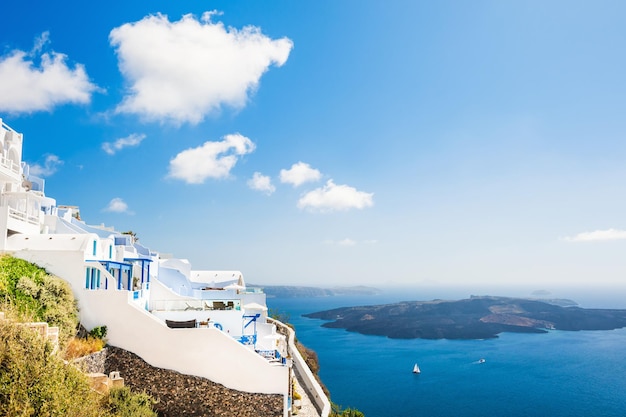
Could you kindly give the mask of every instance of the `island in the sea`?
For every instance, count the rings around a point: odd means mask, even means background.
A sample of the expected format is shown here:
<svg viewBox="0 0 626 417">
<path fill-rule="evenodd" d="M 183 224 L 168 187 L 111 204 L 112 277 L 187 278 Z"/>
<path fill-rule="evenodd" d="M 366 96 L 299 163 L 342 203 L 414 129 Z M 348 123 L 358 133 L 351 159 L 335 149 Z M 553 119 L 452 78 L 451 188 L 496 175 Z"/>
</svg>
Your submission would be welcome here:
<svg viewBox="0 0 626 417">
<path fill-rule="evenodd" d="M 377 295 L 381 293 L 380 289 L 364 286 L 345 286 L 343 287 L 337 286 L 330 288 L 303 286 L 269 285 L 263 285 L 249 284 L 249 288 L 261 287 L 268 298 L 278 297 L 283 298 L 321 297 L 336 296 L 360 296 Z"/>
<path fill-rule="evenodd" d="M 330 320 L 322 325 L 329 328 L 343 328 L 349 331 L 370 335 L 378 335 L 401 339 L 421 338 L 426 339 L 480 339 L 493 338 L 503 332 L 543 333 L 549 330 L 610 330 L 626 327 L 626 310 L 610 309 L 586 309 L 578 307 L 570 300 L 547 300 L 486 296 L 473 296 L 468 299 L 453 301 L 440 300 L 401 302 L 392 304 L 339 308 L 305 315 L 305 317 Z"/>
</svg>

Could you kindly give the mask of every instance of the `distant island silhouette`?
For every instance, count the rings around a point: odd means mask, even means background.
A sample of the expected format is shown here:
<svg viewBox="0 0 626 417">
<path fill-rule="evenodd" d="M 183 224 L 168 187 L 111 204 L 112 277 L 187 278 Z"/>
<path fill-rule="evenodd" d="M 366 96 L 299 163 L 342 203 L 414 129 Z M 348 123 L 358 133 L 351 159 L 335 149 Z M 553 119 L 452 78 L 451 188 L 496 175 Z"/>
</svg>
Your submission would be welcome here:
<svg viewBox="0 0 626 417">
<path fill-rule="evenodd" d="M 360 296 L 377 295 L 381 293 L 380 289 L 364 286 L 337 286 L 330 288 L 326 288 L 306 286 L 268 285 L 248 284 L 248 288 L 262 288 L 264 293 L 270 298 L 278 297 L 285 298 L 321 297 L 338 296 Z"/>
<path fill-rule="evenodd" d="M 468 299 L 452 301 L 442 300 L 401 302 L 391 304 L 340 308 L 307 314 L 304 317 L 329 320 L 323 327 L 344 329 L 368 335 L 378 335 L 401 339 L 480 339 L 495 338 L 501 332 L 544 333 L 550 330 L 610 330 L 626 327 L 626 310 L 610 309 L 586 309 L 577 307 L 575 302 L 561 299 L 547 300 L 501 297 L 495 296 L 473 296 Z"/>
</svg>

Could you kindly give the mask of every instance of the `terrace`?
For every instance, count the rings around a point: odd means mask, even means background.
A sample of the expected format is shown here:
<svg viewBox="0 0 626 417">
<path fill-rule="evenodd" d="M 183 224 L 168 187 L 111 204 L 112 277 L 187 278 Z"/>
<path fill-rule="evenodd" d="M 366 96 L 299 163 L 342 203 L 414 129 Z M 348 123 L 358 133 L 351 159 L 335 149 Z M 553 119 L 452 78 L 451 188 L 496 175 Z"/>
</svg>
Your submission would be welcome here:
<svg viewBox="0 0 626 417">
<path fill-rule="evenodd" d="M 241 300 L 239 299 L 226 300 L 222 299 L 218 300 L 202 299 L 201 300 L 195 299 L 176 299 L 174 300 L 155 300 L 151 302 L 151 310 L 154 312 L 169 312 L 192 311 L 221 311 L 232 310 L 241 311 Z"/>
</svg>

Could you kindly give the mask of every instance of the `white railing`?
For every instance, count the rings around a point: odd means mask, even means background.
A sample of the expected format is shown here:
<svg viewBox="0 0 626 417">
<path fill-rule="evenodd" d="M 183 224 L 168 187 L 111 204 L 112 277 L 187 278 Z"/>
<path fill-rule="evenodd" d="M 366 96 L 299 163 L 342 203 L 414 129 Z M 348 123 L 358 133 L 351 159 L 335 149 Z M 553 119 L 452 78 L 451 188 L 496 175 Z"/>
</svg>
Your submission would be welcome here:
<svg viewBox="0 0 626 417">
<path fill-rule="evenodd" d="M 9 217 L 20 221 L 27 222 L 27 223 L 35 225 L 39 225 L 39 217 L 27 214 L 27 213 L 22 212 L 10 207 L 8 207 L 8 213 Z"/>
<path fill-rule="evenodd" d="M 0 166 L 1 166 L 13 172 L 14 173 L 19 174 L 20 168 L 19 164 L 16 163 L 12 160 L 11 159 L 4 156 L 0 156 Z"/>
<path fill-rule="evenodd" d="M 237 299 L 231 300 L 216 300 L 178 299 L 176 300 L 153 300 L 151 304 L 152 306 L 152 310 L 159 311 L 202 311 L 225 310 L 241 310 L 241 301 Z"/>
<path fill-rule="evenodd" d="M 293 366 L 295 370 L 301 378 L 303 383 L 303 388 L 307 391 L 310 400 L 315 406 L 321 417 L 328 417 L 330 413 L 331 409 L 330 401 L 326 395 L 302 356 L 297 349 L 295 342 L 295 331 L 278 320 L 268 318 L 267 321 L 276 325 L 288 333 L 288 351 L 293 361 Z"/>
<path fill-rule="evenodd" d="M 240 292 L 240 293 L 245 294 L 260 294 L 264 293 L 264 292 L 263 288 L 257 287 L 254 287 L 250 288 L 246 288 L 245 290 L 241 291 Z"/>
<path fill-rule="evenodd" d="M 1 118 L 0 120 L 1 124 L 4 129 L 17 133 L 16 131 L 9 126 L 3 121 L 2 120 Z"/>
</svg>

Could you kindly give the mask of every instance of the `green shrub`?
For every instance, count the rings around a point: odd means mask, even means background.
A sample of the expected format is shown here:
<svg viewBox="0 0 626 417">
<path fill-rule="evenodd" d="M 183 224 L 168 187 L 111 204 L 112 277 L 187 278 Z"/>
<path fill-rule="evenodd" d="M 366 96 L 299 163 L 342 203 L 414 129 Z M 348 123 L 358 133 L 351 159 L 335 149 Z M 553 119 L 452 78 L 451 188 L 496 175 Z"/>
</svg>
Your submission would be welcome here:
<svg viewBox="0 0 626 417">
<path fill-rule="evenodd" d="M 107 332 L 107 327 L 105 326 L 99 326 L 94 328 L 89 332 L 89 336 L 100 339 L 104 340 L 106 338 Z"/>
<path fill-rule="evenodd" d="M 110 392 L 107 400 L 105 406 L 112 415 L 116 417 L 152 417 L 158 415 L 153 411 L 152 407 L 155 403 L 154 399 L 145 393 L 132 393 L 128 387 L 120 387 L 122 388 L 112 389 Z"/>
<path fill-rule="evenodd" d="M 352 408 L 342 409 L 342 407 L 332 402 L 331 407 L 331 411 L 328 417 L 364 417 L 364 415 L 361 411 Z"/>
<path fill-rule="evenodd" d="M 290 314 L 287 312 L 274 308 L 270 308 L 268 312 L 268 316 L 283 323 L 283 324 L 287 324 L 290 320 Z"/>
<path fill-rule="evenodd" d="M 66 365 L 55 355 L 51 355 L 52 347 L 48 342 L 44 341 L 38 333 L 27 327 L 6 322 L 1 322 L 0 330 L 0 416 L 68 416 L 95 417 L 103 415 L 96 405 L 100 402 L 100 396 L 90 389 L 85 376 L 75 367 Z"/>
<path fill-rule="evenodd" d="M 51 326 L 56 326 L 60 327 L 59 342 L 61 346 L 65 346 L 68 340 L 74 336 L 78 322 L 78 309 L 70 285 L 64 280 L 47 274 L 45 270 L 23 260 L 6 255 L 0 257 L 0 308 L 13 311 L 24 321 L 45 321 Z"/>
<path fill-rule="evenodd" d="M 68 416 L 93 417 L 155 417 L 156 413 L 151 409 L 155 401 L 145 393 L 133 394 L 128 387 L 112 389 L 108 395 L 102 395 L 91 389 L 86 376 L 74 366 L 66 364 L 57 356 L 51 354 L 52 346 L 35 331 L 25 326 L 5 321 L 0 323 L 0 417 L 30 416 L 64 417 Z"/>
</svg>

